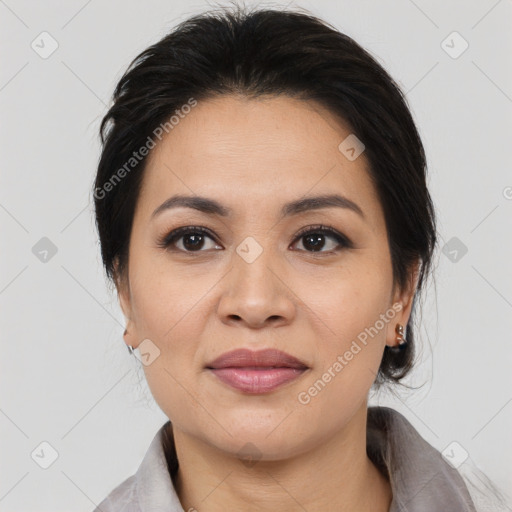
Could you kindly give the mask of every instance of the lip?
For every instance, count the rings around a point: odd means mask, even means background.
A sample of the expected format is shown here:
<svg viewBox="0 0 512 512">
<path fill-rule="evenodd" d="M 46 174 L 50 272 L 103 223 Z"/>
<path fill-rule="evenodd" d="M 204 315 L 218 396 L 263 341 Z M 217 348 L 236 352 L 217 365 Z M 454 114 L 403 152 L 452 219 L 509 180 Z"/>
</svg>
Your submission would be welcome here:
<svg viewBox="0 0 512 512">
<path fill-rule="evenodd" d="M 207 365 L 206 368 L 219 378 L 224 383 L 242 392 L 253 394 L 257 394 L 269 392 L 301 376 L 308 368 L 306 364 L 291 355 L 276 349 L 266 349 L 258 351 L 252 351 L 248 349 L 238 349 L 223 354 Z"/>
<path fill-rule="evenodd" d="M 265 349 L 257 351 L 253 351 L 248 349 L 237 349 L 232 351 L 225 353 L 206 365 L 207 368 L 216 369 L 231 367 L 239 368 L 250 367 L 283 367 L 299 369 L 306 369 L 307 365 L 298 359 L 285 352 L 275 349 Z"/>
</svg>

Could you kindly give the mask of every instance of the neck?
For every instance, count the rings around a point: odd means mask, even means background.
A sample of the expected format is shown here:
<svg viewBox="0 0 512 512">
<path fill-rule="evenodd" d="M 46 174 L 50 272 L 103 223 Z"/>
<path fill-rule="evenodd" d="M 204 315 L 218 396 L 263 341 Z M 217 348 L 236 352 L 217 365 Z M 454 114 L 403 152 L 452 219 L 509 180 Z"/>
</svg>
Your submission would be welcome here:
<svg viewBox="0 0 512 512">
<path fill-rule="evenodd" d="M 239 458 L 221 451 L 173 426 L 173 431 L 179 467 L 174 484 L 184 510 L 206 510 L 213 512 L 229 510 L 264 511 L 285 510 L 292 512 L 336 510 L 342 512 L 388 512 L 392 497 L 391 488 L 387 479 L 381 474 L 368 457 L 366 451 L 366 431 L 367 411 L 365 402 L 346 426 L 318 447 L 285 460 L 271 461 L 258 460 L 254 465 L 242 463 Z"/>
</svg>

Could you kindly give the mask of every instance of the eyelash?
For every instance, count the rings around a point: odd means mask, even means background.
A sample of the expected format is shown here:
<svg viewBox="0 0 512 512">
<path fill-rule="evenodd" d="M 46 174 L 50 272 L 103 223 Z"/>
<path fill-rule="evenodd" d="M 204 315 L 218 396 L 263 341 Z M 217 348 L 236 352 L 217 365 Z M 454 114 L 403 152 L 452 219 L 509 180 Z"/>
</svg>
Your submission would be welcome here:
<svg viewBox="0 0 512 512">
<path fill-rule="evenodd" d="M 201 234 L 206 235 L 216 243 L 218 243 L 216 239 L 209 230 L 200 226 L 185 226 L 176 229 L 159 239 L 157 243 L 158 247 L 163 249 L 167 249 L 179 239 L 188 234 Z M 349 239 L 330 226 L 322 225 L 317 225 L 304 228 L 295 236 L 293 243 L 297 242 L 301 238 L 309 234 L 324 234 L 334 238 L 337 243 L 345 248 L 352 248 L 353 244 Z M 340 250 L 339 248 L 328 251 L 304 251 L 312 254 L 331 254 Z M 195 251 L 188 251 L 180 249 L 176 249 L 177 251 L 189 254 L 205 252 L 201 250 Z"/>
</svg>

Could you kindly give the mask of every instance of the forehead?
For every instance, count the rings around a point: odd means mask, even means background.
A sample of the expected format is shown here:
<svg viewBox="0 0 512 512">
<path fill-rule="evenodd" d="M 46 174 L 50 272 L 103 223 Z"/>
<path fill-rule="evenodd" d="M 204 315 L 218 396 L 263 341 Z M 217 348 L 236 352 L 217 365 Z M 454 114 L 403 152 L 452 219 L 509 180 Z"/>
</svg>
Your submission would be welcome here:
<svg viewBox="0 0 512 512">
<path fill-rule="evenodd" d="M 148 215 L 171 195 L 177 193 L 205 196 L 220 200 L 242 216 L 253 212 L 256 216 L 259 208 L 265 207 L 265 212 L 280 212 L 281 205 L 289 200 L 311 195 L 340 194 L 364 206 L 365 214 L 370 217 L 381 213 L 376 193 L 368 173 L 368 163 L 363 153 L 354 160 L 349 160 L 338 147 L 351 133 L 349 126 L 315 102 L 299 100 L 284 96 L 253 99 L 231 96 L 223 96 L 198 102 L 157 144 L 148 157 L 138 208 Z"/>
</svg>

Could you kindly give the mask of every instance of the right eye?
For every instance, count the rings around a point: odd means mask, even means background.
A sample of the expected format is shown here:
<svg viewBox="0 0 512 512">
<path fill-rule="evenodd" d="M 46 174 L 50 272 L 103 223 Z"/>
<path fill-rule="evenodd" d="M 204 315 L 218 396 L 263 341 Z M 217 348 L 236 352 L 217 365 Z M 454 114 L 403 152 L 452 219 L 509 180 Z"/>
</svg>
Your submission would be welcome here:
<svg viewBox="0 0 512 512">
<path fill-rule="evenodd" d="M 216 242 L 215 238 L 210 231 L 205 228 L 198 226 L 185 226 L 172 231 L 160 239 L 158 242 L 158 247 L 173 250 L 190 253 L 195 252 L 204 252 L 200 250 L 204 247 L 206 237 L 215 242 L 215 247 L 220 247 Z M 182 243 L 182 247 L 178 247 L 180 240 Z"/>
</svg>

